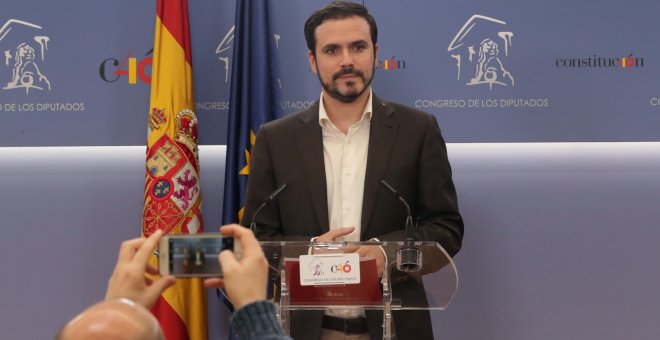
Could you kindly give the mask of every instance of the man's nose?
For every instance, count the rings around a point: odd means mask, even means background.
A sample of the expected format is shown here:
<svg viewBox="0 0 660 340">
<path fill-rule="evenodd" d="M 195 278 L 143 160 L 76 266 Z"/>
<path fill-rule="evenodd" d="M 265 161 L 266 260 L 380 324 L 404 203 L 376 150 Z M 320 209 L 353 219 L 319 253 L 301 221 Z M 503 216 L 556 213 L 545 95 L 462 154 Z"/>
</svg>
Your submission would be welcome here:
<svg viewBox="0 0 660 340">
<path fill-rule="evenodd" d="M 350 49 L 345 49 L 342 51 L 341 58 L 341 67 L 344 67 L 353 66 L 353 62 L 354 62 L 353 56 L 350 52 Z"/>
</svg>

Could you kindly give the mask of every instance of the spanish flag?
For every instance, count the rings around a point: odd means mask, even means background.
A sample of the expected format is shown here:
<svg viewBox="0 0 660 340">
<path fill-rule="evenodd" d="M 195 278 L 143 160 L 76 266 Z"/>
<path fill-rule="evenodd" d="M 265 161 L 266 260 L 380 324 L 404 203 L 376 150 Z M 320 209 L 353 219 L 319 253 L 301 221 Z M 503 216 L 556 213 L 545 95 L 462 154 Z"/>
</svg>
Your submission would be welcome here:
<svg viewBox="0 0 660 340">
<path fill-rule="evenodd" d="M 197 121 L 194 111 L 191 54 L 187 0 L 157 0 L 157 11 L 154 42 L 151 93 L 148 122 L 149 128 L 147 144 L 146 173 L 142 233 L 145 238 L 160 228 L 170 234 L 191 234 L 203 232 L 197 142 Z M 207 339 L 207 317 L 206 292 L 201 279 L 178 279 L 177 284 L 163 293 L 152 310 L 159 320 L 167 340 L 186 339 Z M 158 259 L 154 256 L 151 263 L 156 265 Z"/>
</svg>

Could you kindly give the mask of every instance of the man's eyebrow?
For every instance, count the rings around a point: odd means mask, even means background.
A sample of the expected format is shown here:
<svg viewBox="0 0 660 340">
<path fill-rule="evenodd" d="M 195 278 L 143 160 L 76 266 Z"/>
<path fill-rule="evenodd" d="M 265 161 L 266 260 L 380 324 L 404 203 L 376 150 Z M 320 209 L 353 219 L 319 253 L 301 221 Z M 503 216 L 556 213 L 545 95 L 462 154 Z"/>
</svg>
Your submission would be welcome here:
<svg viewBox="0 0 660 340">
<path fill-rule="evenodd" d="M 327 44 L 321 47 L 322 49 L 335 48 L 339 47 L 339 44 L 331 43 L 329 44 Z"/>
<path fill-rule="evenodd" d="M 363 39 L 359 39 L 361 40 L 357 40 L 350 43 L 351 47 L 352 46 L 359 44 L 368 44 L 368 41 Z"/>
</svg>

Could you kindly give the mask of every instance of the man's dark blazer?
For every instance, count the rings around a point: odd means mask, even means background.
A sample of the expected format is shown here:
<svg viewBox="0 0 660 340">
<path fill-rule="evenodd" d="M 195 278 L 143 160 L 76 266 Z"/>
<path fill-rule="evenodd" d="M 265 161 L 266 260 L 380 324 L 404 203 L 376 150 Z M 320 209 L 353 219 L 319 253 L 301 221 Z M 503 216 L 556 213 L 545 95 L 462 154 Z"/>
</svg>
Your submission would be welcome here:
<svg viewBox="0 0 660 340">
<path fill-rule="evenodd" d="M 374 96 L 365 179 L 361 226 L 361 241 L 376 238 L 382 241 L 404 241 L 405 209 L 395 196 L 379 183 L 384 178 L 410 205 L 413 215 L 419 219 L 414 239 L 439 242 L 451 257 L 460 249 L 463 233 L 463 222 L 459 211 L 445 144 L 435 117 L 427 113 L 397 104 L 384 102 Z M 256 142 L 252 150 L 245 207 L 242 224 L 248 227 L 255 211 L 279 185 L 286 184 L 286 189 L 271 203 L 260 211 L 255 220 L 257 237 L 261 240 L 308 240 L 329 231 L 329 222 L 323 149 L 322 132 L 319 123 L 319 102 L 309 108 L 263 125 L 258 132 Z M 406 312 L 394 314 L 395 329 L 399 339 L 414 333 L 416 339 L 433 338 L 429 314 Z M 296 339 L 318 339 L 321 321 L 320 313 L 307 313 L 304 320 L 299 320 L 294 314 L 291 321 L 292 336 Z M 379 321 L 368 315 L 370 326 L 380 333 Z"/>
</svg>

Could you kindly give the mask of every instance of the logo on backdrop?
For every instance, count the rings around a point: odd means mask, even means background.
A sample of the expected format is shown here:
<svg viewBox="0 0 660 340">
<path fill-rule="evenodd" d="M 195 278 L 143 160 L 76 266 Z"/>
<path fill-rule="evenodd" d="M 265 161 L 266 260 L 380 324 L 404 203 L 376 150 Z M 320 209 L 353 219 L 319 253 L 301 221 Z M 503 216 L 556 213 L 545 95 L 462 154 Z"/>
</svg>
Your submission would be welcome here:
<svg viewBox="0 0 660 340">
<path fill-rule="evenodd" d="M 457 71 L 457 80 L 467 80 L 466 85 L 471 86 L 486 85 L 492 90 L 494 85 L 503 86 L 514 86 L 515 82 L 512 74 L 505 65 L 512 43 L 513 32 L 508 30 L 504 21 L 486 16 L 476 14 L 469 18 L 456 34 L 449 45 L 448 50 L 451 54 L 451 58 L 455 59 Z"/>
<path fill-rule="evenodd" d="M 406 68 L 406 61 L 401 59 L 394 56 L 390 57 L 392 58 L 386 59 L 378 60 L 376 67 L 376 69 L 382 70 L 391 71 L 401 70 Z"/>
<path fill-rule="evenodd" d="M 223 63 L 225 72 L 225 83 L 229 82 L 231 60 L 232 54 L 233 41 L 235 36 L 235 24 L 227 32 L 216 48 L 215 53 L 220 61 Z M 274 34 L 273 37 L 275 44 L 275 48 L 279 50 L 279 42 L 281 39 L 281 34 Z M 278 85 L 281 89 L 281 81 L 278 77 Z"/>
<path fill-rule="evenodd" d="M 592 56 L 586 57 L 558 58 L 554 61 L 557 68 L 611 68 L 630 69 L 640 67 L 644 67 L 644 58 L 635 56 L 631 52 L 628 56 L 616 57 L 602 57 L 596 54 Z"/>
<path fill-rule="evenodd" d="M 495 88 L 506 88 L 508 93 L 512 93 L 515 86 L 515 74 L 512 70 L 509 57 L 512 52 L 512 45 L 514 34 L 508 27 L 506 22 L 500 19 L 477 14 L 473 14 L 463 25 L 452 38 L 447 50 L 455 66 L 456 72 L 456 79 L 458 83 L 469 88 L 484 88 L 486 92 L 491 94 L 459 98 L 420 98 L 414 100 L 414 106 L 423 109 L 449 110 L 462 109 L 490 110 L 509 109 L 546 109 L 551 106 L 550 99 L 541 96 L 533 97 L 496 97 L 491 93 L 496 93 Z M 473 93 L 468 91 L 461 91 L 465 93 Z"/>
<path fill-rule="evenodd" d="M 99 69 L 99 77 L 106 82 L 111 83 L 116 82 L 126 76 L 126 81 L 131 85 L 137 84 L 138 79 L 143 84 L 151 84 L 151 67 L 153 60 L 152 56 L 153 52 L 153 47 L 141 57 L 135 57 L 132 50 L 129 52 L 120 60 L 116 58 L 107 58 L 101 62 Z"/>
<path fill-rule="evenodd" d="M 9 19 L 4 23 L 0 29 L 0 47 L 4 53 L 4 66 L 10 70 L 9 75 L 6 79 L 3 75 L 2 80 L 8 80 L 2 87 L 3 90 L 24 90 L 26 94 L 29 94 L 30 90 L 51 91 L 51 84 L 48 78 L 40 66 L 45 62 L 50 38 L 42 32 L 42 27 L 36 24 L 16 19 Z"/>
<path fill-rule="evenodd" d="M 656 107 L 660 107 L 660 97 L 654 97 L 650 98 L 650 105 Z"/>
<path fill-rule="evenodd" d="M 216 48 L 215 53 L 220 61 L 223 63 L 225 72 L 225 83 L 229 83 L 230 71 L 233 42 L 235 35 L 235 26 L 232 26 L 224 36 L 220 43 Z M 282 100 L 280 104 L 283 111 L 290 109 L 299 110 L 310 106 L 315 102 L 311 101 L 289 100 Z M 274 43 L 275 50 L 279 50 L 280 44 L 282 37 L 280 34 L 276 33 L 272 36 Z M 277 77 L 278 88 L 282 89 L 282 83 L 281 78 Z"/>
<path fill-rule="evenodd" d="M 217 47 L 215 53 L 220 61 L 224 64 L 225 76 L 225 83 L 229 83 L 229 73 L 230 59 L 232 55 L 231 49 L 233 45 L 233 41 L 235 36 L 235 26 L 232 26 L 225 35 Z"/>
<path fill-rule="evenodd" d="M 53 102 L 49 101 L 41 102 L 30 101 L 26 99 L 36 93 L 49 93 L 53 88 L 47 69 L 50 42 L 51 38 L 43 28 L 36 23 L 15 19 L 9 19 L 0 26 L 0 49 L 4 58 L 0 70 L 0 89 L 8 95 L 8 100 L 3 102 L 0 106 L 0 112 L 48 112 L 71 111 L 85 111 L 85 102 Z"/>
</svg>

